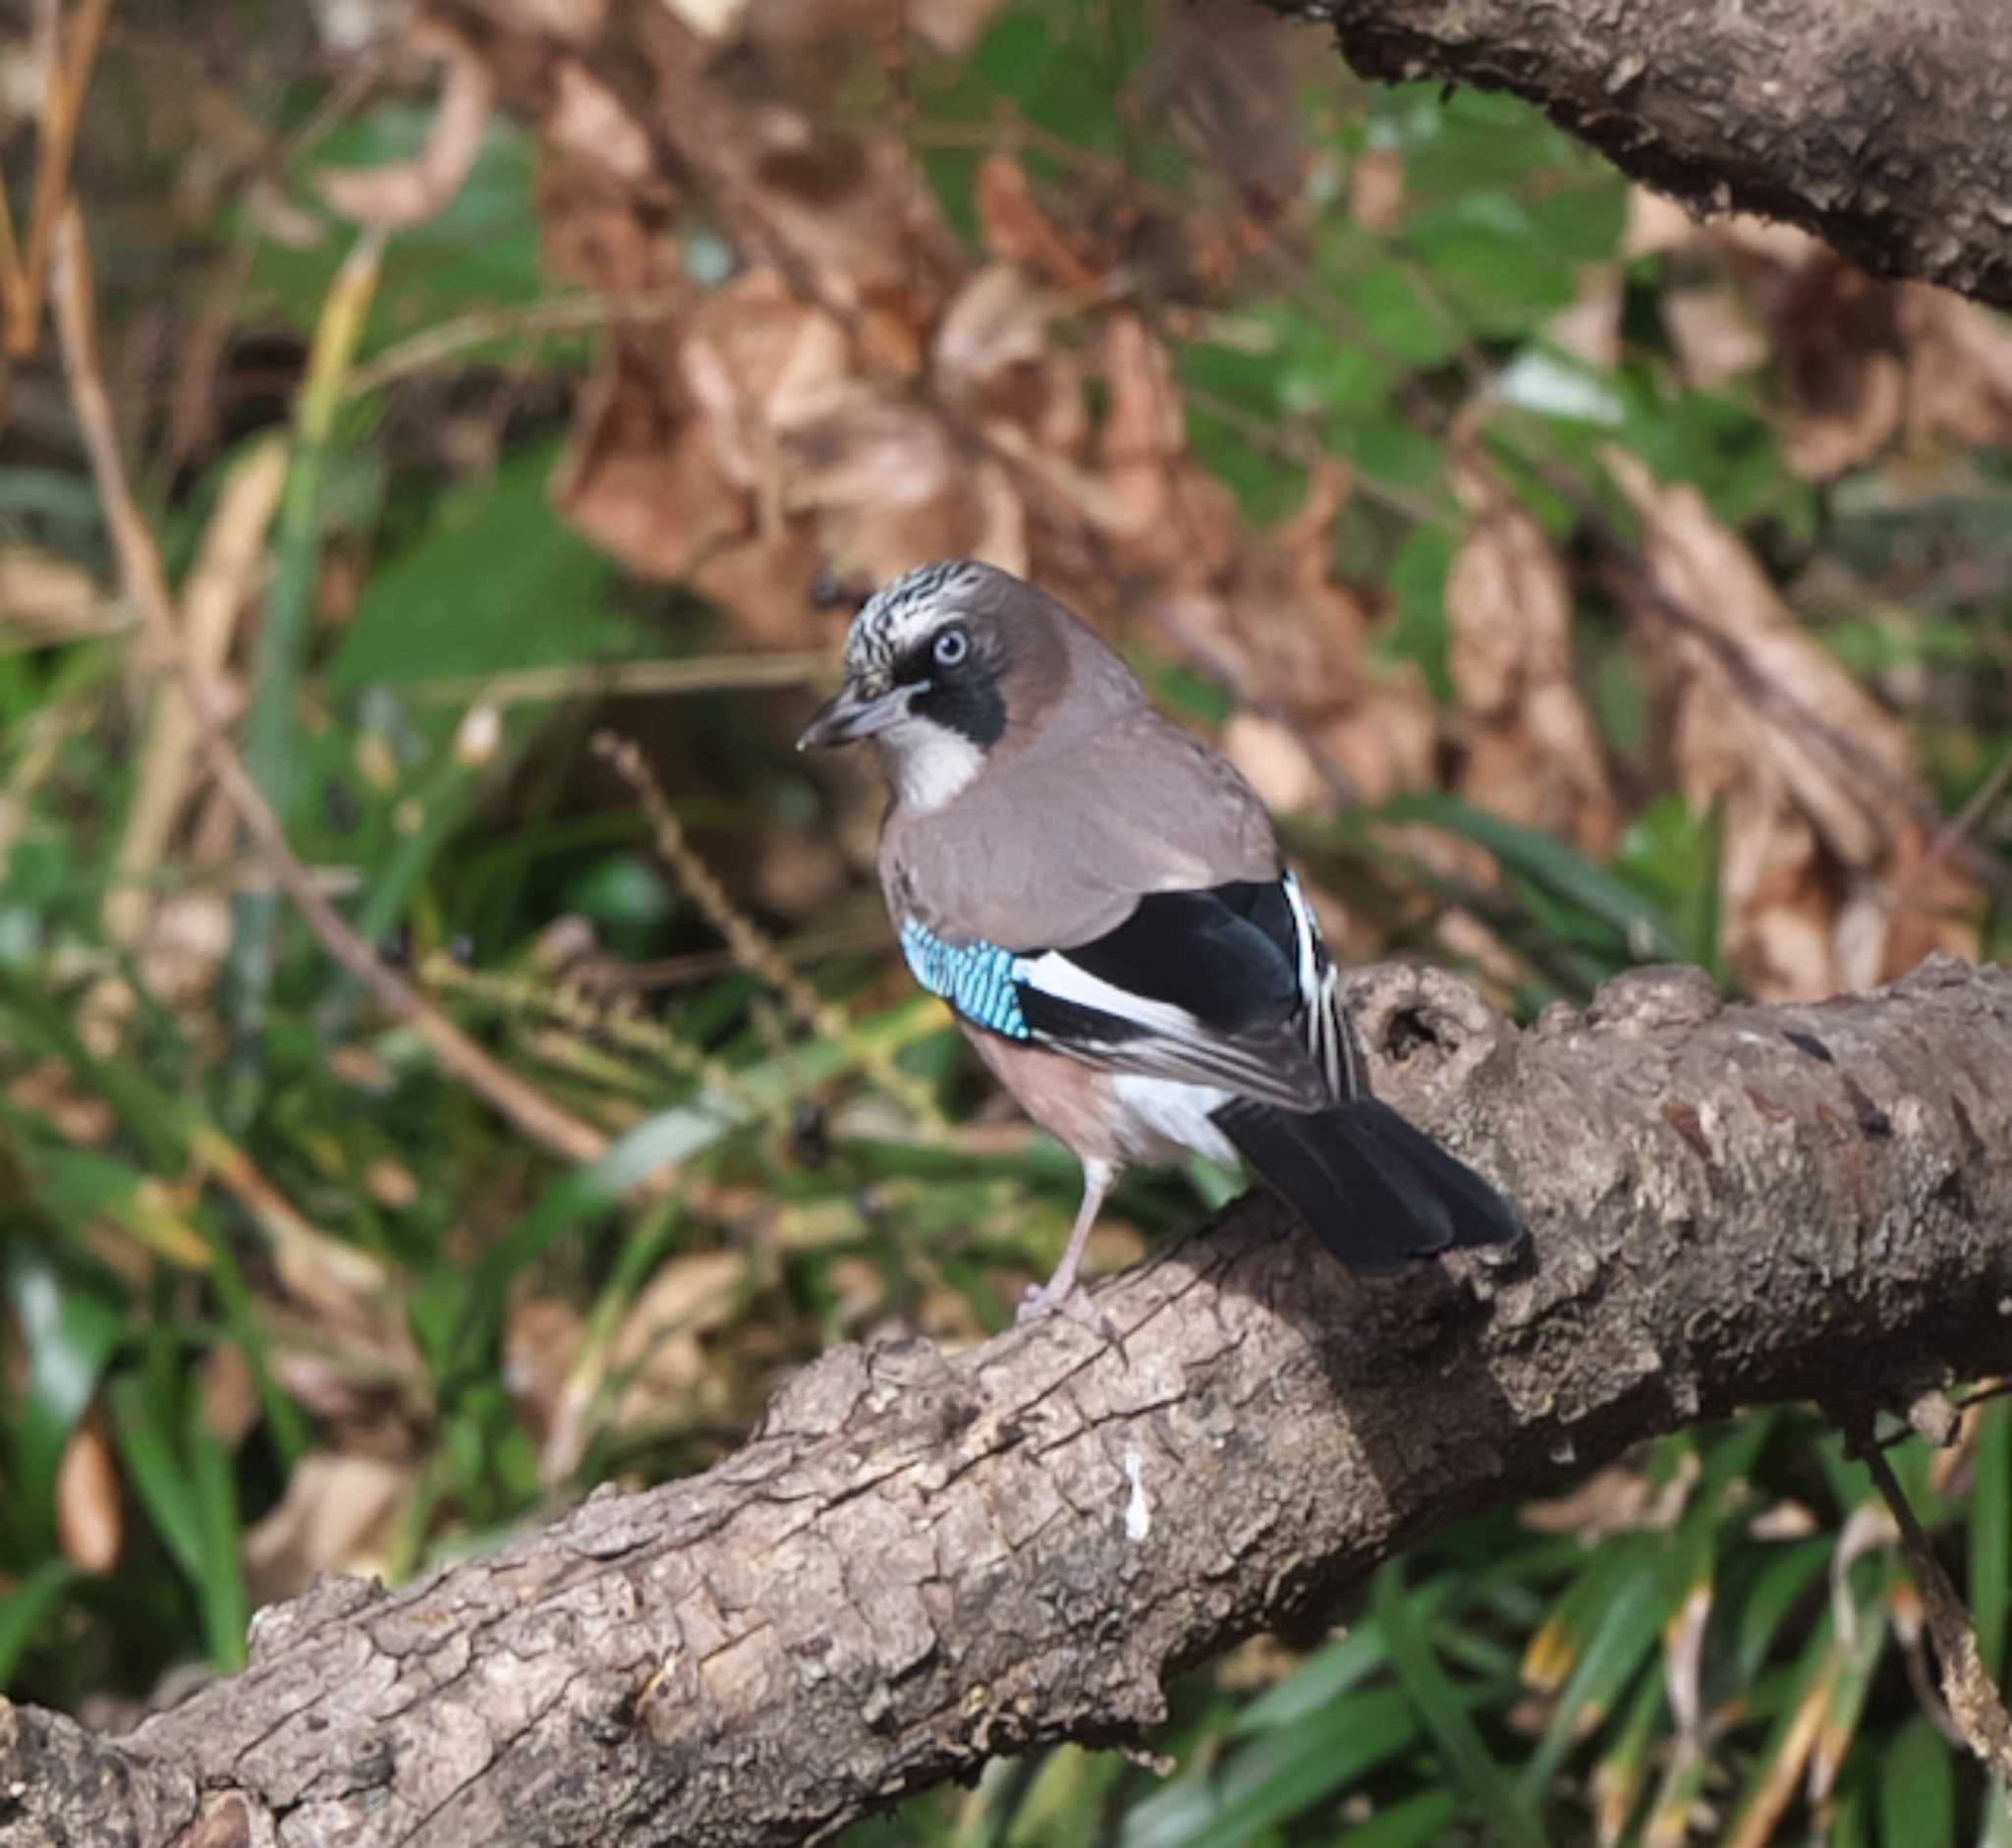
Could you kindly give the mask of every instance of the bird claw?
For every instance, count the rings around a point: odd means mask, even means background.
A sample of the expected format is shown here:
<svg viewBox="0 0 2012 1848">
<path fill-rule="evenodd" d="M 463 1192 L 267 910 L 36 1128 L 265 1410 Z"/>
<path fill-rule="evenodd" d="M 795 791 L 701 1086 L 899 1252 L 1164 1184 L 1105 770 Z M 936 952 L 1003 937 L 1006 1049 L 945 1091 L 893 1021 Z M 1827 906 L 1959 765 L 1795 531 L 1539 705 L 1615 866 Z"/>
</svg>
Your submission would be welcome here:
<svg viewBox="0 0 2012 1848">
<path fill-rule="evenodd" d="M 1044 1285 L 1028 1286 L 1016 1315 L 1016 1325 L 1027 1325 L 1059 1315 L 1075 1322 L 1099 1339 L 1117 1348 L 1123 1360 L 1125 1353 L 1122 1334 L 1107 1315 L 1095 1305 L 1085 1288 L 1077 1283 L 1058 1291 Z"/>
</svg>

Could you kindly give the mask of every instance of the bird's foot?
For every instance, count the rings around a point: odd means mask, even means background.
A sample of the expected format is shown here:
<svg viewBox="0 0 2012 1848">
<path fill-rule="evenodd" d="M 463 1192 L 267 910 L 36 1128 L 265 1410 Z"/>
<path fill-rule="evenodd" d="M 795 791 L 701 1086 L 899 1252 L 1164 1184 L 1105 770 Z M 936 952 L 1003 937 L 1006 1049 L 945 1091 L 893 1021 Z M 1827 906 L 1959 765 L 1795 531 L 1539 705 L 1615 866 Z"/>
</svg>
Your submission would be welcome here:
<svg viewBox="0 0 2012 1848">
<path fill-rule="evenodd" d="M 1124 1355 L 1123 1336 L 1111 1318 L 1097 1307 L 1082 1284 L 1072 1283 L 1058 1289 L 1051 1285 L 1029 1285 L 1016 1314 L 1017 1325 L 1028 1325 L 1057 1314 L 1075 1322 L 1096 1337 L 1118 1348 L 1122 1359 Z"/>
</svg>

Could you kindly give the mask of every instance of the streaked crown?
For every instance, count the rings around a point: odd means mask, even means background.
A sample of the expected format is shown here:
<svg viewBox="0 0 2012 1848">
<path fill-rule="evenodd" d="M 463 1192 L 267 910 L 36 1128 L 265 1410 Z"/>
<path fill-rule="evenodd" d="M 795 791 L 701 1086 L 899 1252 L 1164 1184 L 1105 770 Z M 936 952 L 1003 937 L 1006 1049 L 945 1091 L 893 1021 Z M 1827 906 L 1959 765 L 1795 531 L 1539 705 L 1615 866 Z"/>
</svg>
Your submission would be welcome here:
<svg viewBox="0 0 2012 1848">
<path fill-rule="evenodd" d="M 969 559 L 932 563 L 909 571 L 869 598 L 856 616 L 847 640 L 845 661 L 849 677 L 866 684 L 885 683 L 891 676 L 896 664 L 925 639 L 942 619 L 1000 576 L 996 569 Z"/>
</svg>

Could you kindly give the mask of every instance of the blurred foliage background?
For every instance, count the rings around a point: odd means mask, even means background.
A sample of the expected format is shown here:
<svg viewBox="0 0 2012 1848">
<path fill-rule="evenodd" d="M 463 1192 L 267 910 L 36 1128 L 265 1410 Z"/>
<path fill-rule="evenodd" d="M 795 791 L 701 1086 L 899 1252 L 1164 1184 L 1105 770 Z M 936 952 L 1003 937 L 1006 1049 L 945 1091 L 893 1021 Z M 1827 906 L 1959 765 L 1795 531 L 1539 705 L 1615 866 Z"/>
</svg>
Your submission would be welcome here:
<svg viewBox="0 0 2012 1848">
<path fill-rule="evenodd" d="M 1687 959 L 1761 1000 L 1874 984 L 1936 949 L 2004 953 L 2012 594 L 2012 328 L 1952 297 L 1871 281 L 1796 232 L 1738 219 L 1697 225 L 1503 98 L 1353 84 L 1317 30 L 1214 0 L 680 0 L 609 11 L 625 84 L 569 50 L 559 2 L 463 40 L 355 0 L 76 4 L 0 27 L 0 135 L 15 229 L 0 492 L 0 1688 L 116 1725 L 182 1673 L 241 1665 L 248 1612 L 330 1570 L 405 1576 L 617 1482 L 691 1473 L 731 1450 L 783 1374 L 833 1342 L 909 1329 L 960 1344 L 1000 1326 L 1065 1236 L 1076 1167 L 1001 1106 L 894 955 L 868 869 L 879 802 L 868 764 L 801 761 L 789 749 L 860 593 L 921 559 L 975 551 L 1039 578 L 1116 639 L 1166 705 L 1218 739 L 1273 805 L 1342 947 L 1448 960 L 1524 1017 L 1638 961 Z M 1062 1749 L 914 1803 L 853 1840 L 984 1844 L 2012 1843 L 2012 1822 L 1950 1733 L 1885 1506 L 1813 1413 L 1782 1407 L 1656 1443 L 1563 1499 L 1477 1521 L 1391 1566 L 1316 1632 L 1257 1641 L 1179 1686 L 1162 1767 Z M 171 635 L 123 595 L 113 509 L 33 275 L 68 172 L 95 262 L 102 378 L 139 512 L 172 585 Z M 2002 1666 L 2012 1579 L 2012 1419 L 1981 1403 L 1950 1449 L 1892 1452 Z M 419 1000 L 402 1009 L 329 954 L 243 837 L 164 644 L 220 707 L 306 877 Z M 1133 1179 L 1094 1255 L 1118 1265 L 1224 1198 L 1222 1175 Z"/>
</svg>

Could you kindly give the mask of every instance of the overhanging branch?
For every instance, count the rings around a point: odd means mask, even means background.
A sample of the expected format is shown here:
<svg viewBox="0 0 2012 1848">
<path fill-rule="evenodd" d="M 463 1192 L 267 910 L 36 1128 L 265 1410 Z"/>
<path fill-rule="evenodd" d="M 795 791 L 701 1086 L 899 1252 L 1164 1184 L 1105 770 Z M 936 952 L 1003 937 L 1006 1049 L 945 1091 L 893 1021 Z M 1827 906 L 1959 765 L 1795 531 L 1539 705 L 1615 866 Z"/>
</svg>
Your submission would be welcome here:
<svg viewBox="0 0 2012 1848">
<path fill-rule="evenodd" d="M 1390 81 L 1433 77 L 1522 95 L 1602 150 L 1627 173 L 1676 196 L 1700 214 L 1741 208 L 1793 222 L 1825 239 L 1873 274 L 1923 278 L 1998 307 L 2012 307 L 2012 181 L 2004 156 L 2012 122 L 2012 40 L 2002 0 L 1689 0 L 1626 6 L 1603 0 L 1273 0 L 1279 11 L 1332 23 L 1345 57 L 1361 75 Z"/>
<path fill-rule="evenodd" d="M 1421 1270 L 1388 1286 L 1352 1283 L 1261 1201 L 1109 1287 L 1099 1300 L 1128 1337 L 1122 1354 L 1060 1319 L 948 1358 L 926 1341 L 835 1351 L 792 1382 L 748 1446 L 702 1478 L 640 1495 L 599 1494 L 548 1531 L 391 1595 L 340 1582 L 260 1617 L 252 1667 L 114 1742 L 0 1702 L 0 1844 L 96 1838 L 144 1844 L 792 1843 L 819 1838 L 899 1796 L 1043 1741 L 1131 1739 L 1161 1717 L 1165 1675 L 1338 1587 L 1445 1522 L 1574 1477 L 1643 1437 L 1770 1399 L 1899 1405 L 1947 1376 L 2006 1370 L 2012 1338 L 2012 974 L 1938 961 L 1882 993 L 1800 1008 L 1718 1008 L 1697 972 L 1644 972 L 1609 985 L 1587 1016 L 1560 1009 L 1519 1036 L 1453 977 L 1385 967 L 1353 977 L 1354 999 L 1392 1094 L 1486 1167 L 1526 1210 L 1538 1261 L 1521 1276 Z"/>
</svg>

